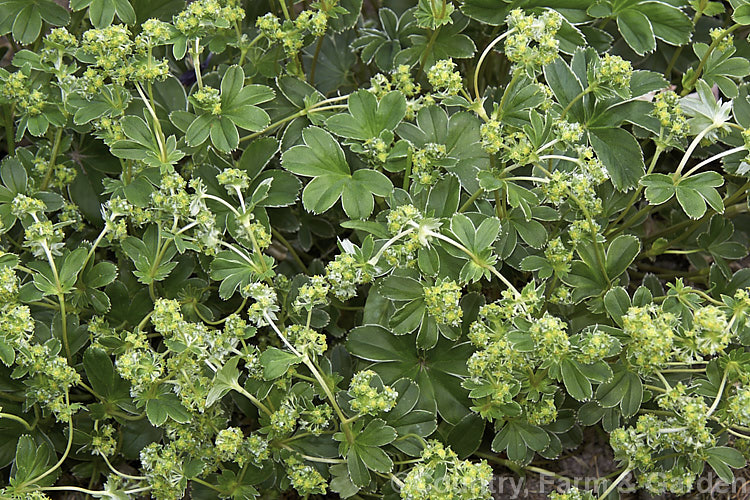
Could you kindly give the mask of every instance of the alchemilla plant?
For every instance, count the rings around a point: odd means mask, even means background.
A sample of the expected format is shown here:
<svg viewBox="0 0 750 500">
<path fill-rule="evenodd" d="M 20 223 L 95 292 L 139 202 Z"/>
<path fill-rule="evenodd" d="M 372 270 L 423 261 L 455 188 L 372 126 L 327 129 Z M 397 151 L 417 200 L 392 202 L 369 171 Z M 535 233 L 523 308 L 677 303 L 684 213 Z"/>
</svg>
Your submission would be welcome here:
<svg viewBox="0 0 750 500">
<path fill-rule="evenodd" d="M 4 153 L 0 173 L 0 498 L 18 499 L 73 498 L 242 499 L 295 494 L 303 498 L 486 499 L 493 494 L 493 474 L 502 467 L 520 474 L 558 472 L 556 459 L 580 446 L 594 427 L 609 440 L 600 453 L 615 460 L 594 483 L 550 496 L 559 499 L 613 499 L 627 477 L 641 490 L 687 494 L 708 471 L 729 483 L 750 456 L 750 295 L 748 190 L 750 186 L 749 2 L 697 0 L 318 0 L 131 0 L 0 0 L 0 34 L 5 35 L 0 83 Z"/>
</svg>

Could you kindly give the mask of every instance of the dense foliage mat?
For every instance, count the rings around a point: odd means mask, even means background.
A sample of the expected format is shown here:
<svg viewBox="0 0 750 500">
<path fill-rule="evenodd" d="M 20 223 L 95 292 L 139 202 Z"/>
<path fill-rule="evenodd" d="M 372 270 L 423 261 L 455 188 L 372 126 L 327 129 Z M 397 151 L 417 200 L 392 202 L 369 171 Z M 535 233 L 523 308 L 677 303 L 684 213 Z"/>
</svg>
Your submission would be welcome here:
<svg viewBox="0 0 750 500">
<path fill-rule="evenodd" d="M 747 193 L 750 188 L 749 1 L 681 0 L 304 0 L 69 0 L 0 0 L 0 33 L 5 36 L 0 82 L 4 154 L 0 178 L 0 498 L 38 499 L 69 494 L 99 498 L 269 498 L 294 489 L 302 497 L 457 499 L 489 498 L 494 463 L 522 474 L 553 469 L 557 458 L 580 445 L 587 426 L 608 434 L 616 465 L 587 486 L 551 498 L 614 498 L 628 476 L 650 492 L 688 493 L 705 469 L 729 483 L 750 454 L 750 269 L 744 268 L 750 234 Z"/>
</svg>

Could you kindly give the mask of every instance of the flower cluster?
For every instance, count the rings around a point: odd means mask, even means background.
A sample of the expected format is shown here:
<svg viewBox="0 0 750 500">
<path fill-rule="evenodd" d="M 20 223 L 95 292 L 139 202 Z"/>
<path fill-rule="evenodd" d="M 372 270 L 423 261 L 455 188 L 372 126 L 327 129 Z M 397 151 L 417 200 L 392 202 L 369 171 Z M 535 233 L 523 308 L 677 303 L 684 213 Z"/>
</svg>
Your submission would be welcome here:
<svg viewBox="0 0 750 500">
<path fill-rule="evenodd" d="M 255 301 L 248 307 L 248 320 L 253 324 L 257 326 L 263 326 L 268 323 L 268 319 L 272 320 L 276 320 L 276 313 L 279 309 L 275 290 L 271 287 L 260 282 L 256 282 L 245 286 L 241 291 L 242 295 Z"/>
<path fill-rule="evenodd" d="M 290 325 L 284 332 L 286 338 L 295 348 L 299 352 L 304 355 L 308 355 L 312 357 L 320 356 L 326 351 L 327 347 L 326 336 L 310 328 L 303 325 Z"/>
<path fill-rule="evenodd" d="M 681 108 L 677 94 L 672 91 L 666 91 L 658 93 L 654 97 L 652 115 L 659 120 L 662 130 L 660 136 L 665 145 L 671 145 L 675 142 L 685 137 L 689 133 L 689 128 L 686 117 Z"/>
<path fill-rule="evenodd" d="M 450 59 L 443 59 L 436 62 L 427 72 L 428 81 L 438 94 L 443 97 L 455 95 L 459 93 L 463 87 L 463 83 L 461 75 L 456 69 L 456 64 Z"/>
<path fill-rule="evenodd" d="M 237 22 L 242 20 L 245 15 L 244 9 L 240 6 L 236 0 L 197 0 L 188 4 L 187 8 L 173 17 L 173 25 L 180 32 L 190 38 L 201 37 L 212 33 L 219 29 L 225 29 L 233 26 Z"/>
<path fill-rule="evenodd" d="M 643 373 L 650 373 L 664 366 L 673 356 L 673 348 L 675 341 L 675 330 L 677 319 L 674 314 L 663 310 L 652 304 L 644 307 L 630 307 L 622 319 L 624 332 L 631 339 L 627 346 L 627 354 L 630 361 Z"/>
<path fill-rule="evenodd" d="M 306 283 L 299 288 L 297 297 L 295 301 L 294 306 L 297 311 L 304 309 L 308 311 L 317 306 L 322 306 L 327 304 L 328 300 L 327 296 L 331 288 L 324 276 L 317 275 L 310 277 L 309 283 Z"/>
<path fill-rule="evenodd" d="M 98 429 L 92 436 L 92 441 L 91 446 L 93 449 L 94 453 L 104 456 L 111 456 L 115 453 L 117 446 L 117 442 L 115 436 L 115 429 L 110 425 L 101 425 Z"/>
<path fill-rule="evenodd" d="M 428 143 L 422 148 L 414 149 L 412 156 L 412 177 L 415 181 L 425 186 L 433 185 L 440 177 L 442 173 L 440 167 L 449 166 L 452 162 L 448 159 L 445 145 L 441 144 Z"/>
<path fill-rule="evenodd" d="M 521 9 L 515 9 L 510 12 L 506 20 L 510 33 L 507 37 L 505 43 L 505 56 L 518 68 L 522 68 L 532 75 L 538 71 L 541 67 L 550 63 L 558 57 L 559 43 L 556 37 L 558 31 L 562 25 L 562 18 L 559 13 L 552 10 L 545 10 L 541 16 L 526 15 Z"/>
<path fill-rule="evenodd" d="M 374 277 L 374 270 L 372 265 L 367 262 L 363 262 L 350 253 L 341 253 L 328 263 L 325 270 L 325 277 L 330 287 L 331 292 L 338 298 L 342 300 L 346 300 L 356 295 L 356 288 L 358 285 L 371 282 Z"/>
<path fill-rule="evenodd" d="M 605 54 L 599 59 L 593 61 L 589 70 L 589 84 L 596 95 L 604 96 L 617 95 L 625 97 L 629 97 L 630 93 L 630 83 L 633 72 L 632 66 L 630 62 L 617 55 Z"/>
<path fill-rule="evenodd" d="M 420 455 L 423 462 L 411 469 L 404 480 L 400 491 L 401 499 L 406 500 L 427 500 L 435 498 L 452 498 L 458 500 L 473 500 L 488 499 L 492 497 L 490 486 L 490 482 L 492 478 L 492 468 L 484 461 L 473 463 L 467 460 L 460 460 L 454 451 L 437 441 L 429 441 Z"/>
<path fill-rule="evenodd" d="M 318 494 L 325 495 L 327 486 L 327 482 L 317 470 L 311 466 L 305 465 L 293 456 L 286 459 L 286 465 L 287 475 L 293 487 L 300 495 L 305 496 Z"/>
<path fill-rule="evenodd" d="M 360 414 L 368 414 L 373 415 L 383 412 L 387 412 L 391 410 L 396 403 L 398 394 L 395 390 L 388 386 L 384 386 L 378 376 L 371 370 L 357 372 L 352 378 L 348 393 L 351 398 L 350 405 L 352 410 Z"/>
<path fill-rule="evenodd" d="M 444 280 L 433 285 L 424 287 L 424 300 L 428 313 L 440 324 L 445 324 L 453 326 L 460 326 L 463 313 L 459 303 L 461 298 L 461 286 L 454 281 L 450 280 Z"/>
</svg>

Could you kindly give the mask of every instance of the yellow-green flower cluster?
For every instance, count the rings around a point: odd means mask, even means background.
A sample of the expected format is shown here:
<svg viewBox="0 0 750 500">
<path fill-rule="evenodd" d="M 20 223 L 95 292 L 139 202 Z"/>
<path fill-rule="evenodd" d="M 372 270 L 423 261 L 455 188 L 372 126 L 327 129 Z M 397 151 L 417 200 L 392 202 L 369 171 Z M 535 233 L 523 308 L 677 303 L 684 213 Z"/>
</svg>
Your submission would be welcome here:
<svg viewBox="0 0 750 500">
<path fill-rule="evenodd" d="M 704 355 L 712 355 L 724 352 L 732 339 L 732 335 L 728 327 L 726 316 L 720 308 L 712 305 L 708 305 L 695 310 L 693 314 L 693 324 L 692 333 L 696 339 L 699 352 Z"/>
<path fill-rule="evenodd" d="M 553 422 L 557 419 L 558 412 L 553 397 L 547 396 L 535 402 L 529 400 L 524 406 L 524 411 L 528 422 L 534 425 L 541 426 L 549 424 Z"/>
<path fill-rule="evenodd" d="M 184 476 L 182 469 L 184 460 L 176 450 L 176 442 L 172 441 L 168 444 L 151 443 L 141 450 L 140 455 L 141 466 L 147 478 L 148 483 L 151 487 L 150 494 L 157 500 L 174 500 L 184 497 L 186 482 L 182 480 Z"/>
<path fill-rule="evenodd" d="M 563 120 L 556 124 L 556 137 L 562 142 L 566 144 L 574 144 L 581 140 L 584 130 L 581 124 L 574 122 L 573 123 Z"/>
<path fill-rule="evenodd" d="M 226 168 L 216 176 L 217 182 L 226 188 L 227 192 L 233 196 L 239 190 L 248 189 L 250 180 L 246 171 L 234 168 Z"/>
<path fill-rule="evenodd" d="M 516 67 L 525 69 L 528 73 L 532 74 L 553 61 L 558 57 L 559 45 L 556 35 L 562 24 L 562 19 L 559 13 L 552 10 L 547 10 L 540 16 L 527 15 L 520 9 L 513 9 L 506 19 L 510 35 L 505 40 L 505 55 Z"/>
<path fill-rule="evenodd" d="M 463 83 L 461 75 L 456 69 L 456 64 L 450 59 L 438 60 L 427 72 L 427 77 L 430 84 L 437 93 L 441 96 L 450 96 L 458 94 L 463 89 Z"/>
<path fill-rule="evenodd" d="M 484 150 L 489 153 L 497 153 L 504 147 L 503 132 L 503 128 L 500 122 L 493 118 L 481 125 L 480 129 L 481 143 Z"/>
<path fill-rule="evenodd" d="M 287 475 L 293 488 L 302 496 L 315 495 L 325 495 L 327 486 L 327 482 L 317 470 L 311 466 L 305 465 L 295 457 L 289 457 L 286 462 Z"/>
<path fill-rule="evenodd" d="M 199 37 L 212 33 L 218 28 L 230 28 L 237 22 L 242 20 L 245 15 L 244 9 L 234 0 L 196 0 L 188 4 L 187 8 L 173 17 L 173 24 L 175 28 L 188 37 Z"/>
<path fill-rule="evenodd" d="M 11 302 L 15 301 L 18 291 L 18 278 L 13 268 L 9 266 L 2 266 L 0 269 L 0 305 L 4 305 Z"/>
<path fill-rule="evenodd" d="M 575 246 L 579 245 L 579 244 L 596 240 L 602 242 L 604 241 L 604 237 L 601 234 L 601 227 L 596 221 L 585 219 L 577 219 L 571 223 L 568 229 L 568 234 L 571 240 L 571 243 Z"/>
<path fill-rule="evenodd" d="M 136 47 L 139 52 L 145 51 L 146 49 L 167 43 L 172 36 L 173 29 L 171 25 L 163 21 L 154 18 L 150 18 L 141 25 L 141 32 L 136 39 Z"/>
<path fill-rule="evenodd" d="M 473 463 L 467 460 L 460 460 L 454 452 L 438 441 L 430 440 L 427 444 L 421 454 L 423 462 L 413 467 L 407 475 L 400 490 L 400 495 L 403 500 L 426 500 L 441 499 L 464 500 L 480 500 L 492 498 L 490 483 L 492 476 L 492 468 L 484 461 Z"/>
<path fill-rule="evenodd" d="M 517 131 L 505 135 L 502 142 L 503 158 L 512 163 L 522 165 L 526 165 L 538 161 L 538 155 L 535 148 L 527 136 L 524 132 Z"/>
<path fill-rule="evenodd" d="M 297 297 L 294 304 L 295 310 L 298 311 L 302 309 L 311 310 L 313 307 L 326 305 L 328 302 L 327 296 L 330 290 L 330 286 L 323 275 L 311 276 L 309 283 L 304 284 L 299 288 Z"/>
<path fill-rule="evenodd" d="M 153 192 L 151 196 L 153 207 L 161 210 L 170 220 L 175 216 L 187 217 L 192 214 L 193 197 L 186 190 L 186 180 L 176 172 L 171 172 L 162 176 L 158 191 Z"/>
<path fill-rule="evenodd" d="M 579 158 L 579 164 L 583 174 L 592 181 L 594 185 L 599 185 L 609 179 L 609 175 L 608 172 L 601 161 L 596 156 L 592 148 L 580 146 L 576 148 Z M 587 196 L 591 196 L 590 192 Z"/>
<path fill-rule="evenodd" d="M 195 105 L 199 108 L 207 111 L 214 115 L 220 115 L 222 111 L 220 91 L 217 89 L 207 85 L 192 94 L 190 98 Z"/>
<path fill-rule="evenodd" d="M 14 216 L 19 217 L 27 215 L 37 214 L 44 211 L 46 208 L 46 204 L 41 200 L 21 194 L 17 194 L 14 198 L 11 204 L 12 208 L 11 209 Z"/>
<path fill-rule="evenodd" d="M 677 318 L 670 312 L 664 311 L 655 304 L 642 307 L 632 306 L 622 318 L 624 333 L 629 336 L 631 340 L 627 345 L 627 353 L 630 360 L 642 373 L 650 373 L 663 367 L 672 358 L 675 339 L 675 329 Z"/>
<path fill-rule="evenodd" d="M 460 326 L 463 312 L 460 306 L 461 292 L 461 286 L 452 280 L 444 280 L 432 286 L 428 286 L 424 287 L 424 299 L 426 308 L 429 314 L 440 324 L 445 324 L 453 326 Z"/>
<path fill-rule="evenodd" d="M 545 258 L 551 266 L 555 274 L 559 276 L 565 276 L 570 270 L 570 264 L 573 258 L 573 252 L 564 245 L 560 237 L 558 237 L 548 242 L 544 252 Z"/>
<path fill-rule="evenodd" d="M 32 223 L 25 231 L 25 246 L 29 247 L 34 255 L 39 257 L 46 255 L 47 251 L 54 255 L 60 255 L 64 245 L 62 241 L 64 236 L 61 229 L 57 228 L 49 220 L 43 220 Z"/>
<path fill-rule="evenodd" d="M 619 348 L 619 341 L 611 335 L 600 330 L 594 330 L 584 334 L 579 343 L 579 349 L 578 360 L 585 364 L 590 364 L 601 360 L 609 356 L 615 348 Z"/>
<path fill-rule="evenodd" d="M 258 282 L 247 285 L 241 290 L 241 294 L 245 297 L 255 300 L 248 308 L 248 321 L 257 326 L 264 326 L 268 324 L 268 319 L 272 320 L 276 320 L 276 313 L 279 309 L 275 290 L 271 287 L 262 283 Z"/>
<path fill-rule="evenodd" d="M 728 29 L 722 28 L 713 28 L 709 31 L 712 42 L 716 44 L 714 50 L 721 52 L 723 52 L 734 47 L 734 36 Z"/>
<path fill-rule="evenodd" d="M 300 423 L 301 427 L 315 436 L 319 436 L 329 428 L 333 414 L 332 408 L 328 405 L 318 405 L 313 408 L 306 410 L 302 413 L 302 419 Z"/>
<path fill-rule="evenodd" d="M 633 72 L 632 66 L 630 62 L 617 55 L 605 54 L 600 59 L 595 67 L 594 75 L 595 77 L 595 85 L 598 89 L 607 90 L 618 92 L 628 90 Z"/>
<path fill-rule="evenodd" d="M 71 50 L 78 47 L 78 39 L 73 35 L 64 27 L 60 27 L 58 28 L 54 28 L 44 37 L 44 44 L 49 48 L 60 50 Z"/>
<path fill-rule="evenodd" d="M 360 262 L 353 254 L 347 253 L 341 253 L 326 265 L 326 272 L 325 277 L 330 287 L 331 292 L 338 298 L 342 300 L 346 300 L 356 295 L 356 287 L 361 284 L 368 283 L 372 281 L 374 277 L 374 271 L 373 266 L 365 262 Z"/>
<path fill-rule="evenodd" d="M 244 443 L 245 437 L 241 429 L 234 427 L 230 427 L 225 429 L 220 430 L 216 436 L 215 441 L 215 451 L 220 461 L 231 462 L 238 460 L 244 461 L 240 454 Z"/>
<path fill-rule="evenodd" d="M 301 325 L 295 324 L 287 327 L 285 331 L 285 336 L 290 343 L 294 346 L 297 351 L 304 355 L 306 354 L 312 357 L 320 356 L 327 350 L 327 343 L 325 334 L 317 332 L 311 328 Z"/>
<path fill-rule="evenodd" d="M 728 399 L 728 414 L 734 423 L 738 425 L 745 426 L 750 425 L 750 386 L 742 385 L 736 389 L 735 393 Z"/>
<path fill-rule="evenodd" d="M 107 424 L 99 426 L 98 430 L 93 433 L 91 446 L 93 453 L 104 456 L 110 457 L 115 453 L 117 446 L 117 441 L 115 435 L 115 429 L 110 425 Z"/>
<path fill-rule="evenodd" d="M 535 344 L 537 355 L 543 358 L 554 359 L 560 359 L 570 351 L 570 342 L 566 331 L 567 325 L 560 319 L 547 313 L 543 316 L 532 323 L 529 329 L 530 335 Z"/>
<path fill-rule="evenodd" d="M 112 25 L 107 27 L 98 29 L 90 29 L 83 33 L 81 49 L 85 53 L 95 56 L 95 61 L 94 65 L 109 73 L 117 73 L 119 69 L 127 69 L 123 63 L 128 60 L 133 51 L 133 45 L 130 32 L 126 25 Z M 127 75 L 120 75 L 123 79 L 127 79 Z"/>
<path fill-rule="evenodd" d="M 17 366 L 25 370 L 29 374 L 29 378 L 24 382 L 30 387 L 25 391 L 29 405 L 37 402 L 46 407 L 53 413 L 58 421 L 64 422 L 69 419 L 74 410 L 68 403 L 67 395 L 72 387 L 80 382 L 81 378 L 79 373 L 72 367 L 68 363 L 64 357 L 60 356 L 47 345 L 33 343 L 27 335 L 22 334 L 14 339 L 5 332 L 6 339 L 11 340 L 11 345 L 17 352 L 15 361 Z M 9 323 L 11 327 L 20 327 L 24 325 L 13 325 L 19 321 L 10 318 L 3 321 Z M 22 316 L 26 316 L 23 311 L 18 311 Z"/>
<path fill-rule="evenodd" d="M 428 143 L 422 148 L 418 148 L 413 151 L 412 158 L 412 178 L 421 185 L 428 186 L 433 185 L 440 178 L 441 174 L 440 166 L 444 165 L 444 161 L 447 157 L 446 146 L 442 144 Z"/>
<path fill-rule="evenodd" d="M 276 437 L 284 437 L 290 435 L 294 430 L 296 428 L 299 417 L 299 413 L 294 404 L 287 400 L 279 408 L 271 414 L 270 419 L 271 436 Z"/>
<path fill-rule="evenodd" d="M 667 134 L 666 140 L 684 138 L 688 133 L 690 128 L 688 124 L 687 119 L 681 108 L 677 94 L 672 91 L 665 91 L 654 95 L 654 108 L 651 114 L 658 119 L 662 128 Z"/>
<path fill-rule="evenodd" d="M 44 110 L 47 95 L 39 89 L 32 87 L 31 82 L 23 71 L 16 72 L 7 74 L 0 82 L 0 97 L 5 102 L 14 104 L 20 112 L 33 116 L 40 115 Z"/>
<path fill-rule="evenodd" d="M 352 410 L 360 414 L 364 414 L 375 415 L 381 412 L 388 412 L 395 406 L 398 394 L 394 389 L 389 386 L 376 387 L 372 385 L 373 380 L 376 376 L 375 372 L 368 370 L 357 372 L 352 378 L 348 392 L 351 398 L 350 405 Z M 379 377 L 375 380 L 380 381 Z"/>
</svg>

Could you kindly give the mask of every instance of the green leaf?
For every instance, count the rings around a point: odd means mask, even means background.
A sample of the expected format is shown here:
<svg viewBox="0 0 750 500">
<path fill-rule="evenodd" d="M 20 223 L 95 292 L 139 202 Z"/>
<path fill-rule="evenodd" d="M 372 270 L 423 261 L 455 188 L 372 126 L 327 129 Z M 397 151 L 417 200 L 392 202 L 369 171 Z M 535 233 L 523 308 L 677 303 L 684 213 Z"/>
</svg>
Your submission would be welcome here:
<svg viewBox="0 0 750 500">
<path fill-rule="evenodd" d="M 314 213 L 327 212 L 341 197 L 343 208 L 350 218 L 364 219 L 370 216 L 374 207 L 373 194 L 384 197 L 390 195 L 393 189 L 391 181 L 383 174 L 369 169 L 360 169 L 351 174 L 342 149 L 329 133 L 317 127 L 309 127 L 303 131 L 304 145 L 294 146 L 282 155 L 282 167 L 297 175 L 314 177 L 303 190 L 302 201 L 307 210 Z"/>
<path fill-rule="evenodd" d="M 238 385 L 239 373 L 237 366 L 240 358 L 236 356 L 227 361 L 223 367 L 216 372 L 206 401 L 206 406 L 211 406 Z"/>
<path fill-rule="evenodd" d="M 349 334 L 346 346 L 350 354 L 375 363 L 370 367 L 379 374 L 385 384 L 390 384 L 402 378 L 408 378 L 416 382 L 420 389 L 420 407 L 435 408 L 444 419 L 455 426 L 465 415 L 470 413 L 469 407 L 468 392 L 460 386 L 462 378 L 468 376 L 466 365 L 466 361 L 473 351 L 470 343 L 456 343 L 443 338 L 439 339 L 435 347 L 425 352 L 417 350 L 415 335 L 397 336 L 381 326 L 368 325 L 354 328 Z"/>
<path fill-rule="evenodd" d="M 570 359 L 563 359 L 561 366 L 561 371 L 564 384 L 570 396 L 579 401 L 588 401 L 593 395 L 591 382 L 588 379 L 582 372 L 577 362 Z"/>
<path fill-rule="evenodd" d="M 41 30 L 42 20 L 38 7 L 32 3 L 21 9 L 16 16 L 12 26 L 12 33 L 15 40 L 25 45 L 27 45 L 37 39 Z"/>
<path fill-rule="evenodd" d="M 379 137 L 382 132 L 388 130 L 392 132 L 406 115 L 406 100 L 401 92 L 395 91 L 388 93 L 378 102 L 377 98 L 370 91 L 362 90 L 350 94 L 348 102 L 349 114 L 341 114 L 335 115 L 328 119 L 326 123 L 327 128 L 339 136 L 352 139 L 365 140 Z"/>
<path fill-rule="evenodd" d="M 381 280 L 377 291 L 382 295 L 392 300 L 399 301 L 409 301 L 423 297 L 424 293 L 422 285 L 419 281 L 408 277 L 390 276 Z"/>
<path fill-rule="evenodd" d="M 282 166 L 287 170 L 297 175 L 312 177 L 317 177 L 326 175 L 349 176 L 351 172 L 341 147 L 329 133 L 318 127 L 308 127 L 302 132 L 304 145 L 295 146 L 285 152 L 282 156 Z"/>
<path fill-rule="evenodd" d="M 589 139 L 592 147 L 607 170 L 614 185 L 618 190 L 623 191 L 635 187 L 643 175 L 645 168 L 642 151 L 636 139 L 626 130 L 619 128 L 602 128 L 589 130 Z"/>
<path fill-rule="evenodd" d="M 162 425 L 166 422 L 167 418 L 171 418 L 179 423 L 186 423 L 190 421 L 192 417 L 191 413 L 182 405 L 178 397 L 162 384 L 158 396 L 150 399 L 146 402 L 146 414 L 151 424 L 158 427 Z"/>
<path fill-rule="evenodd" d="M 620 235 L 611 242 L 607 250 L 606 261 L 606 267 L 609 278 L 613 280 L 620 276 L 630 265 L 635 259 L 640 251 L 640 242 L 637 237 L 630 235 Z"/>
<path fill-rule="evenodd" d="M 730 484 L 734 481 L 734 476 L 730 468 L 740 468 L 746 466 L 746 461 L 742 453 L 733 448 L 722 446 L 706 449 L 707 458 L 706 461 L 723 481 Z"/>
<path fill-rule="evenodd" d="M 13 479 L 13 483 L 17 485 L 23 484 L 37 477 L 46 472 L 52 453 L 48 444 L 46 441 L 39 444 L 29 435 L 22 435 L 19 439 L 16 448 Z M 57 480 L 57 472 L 33 483 L 35 486 L 50 486 Z"/>
<path fill-rule="evenodd" d="M 98 288 L 108 285 L 116 279 L 118 271 L 116 266 L 110 262 L 102 261 L 104 262 L 99 262 L 89 269 L 84 272 L 82 279 L 86 286 L 93 288 Z"/>
<path fill-rule="evenodd" d="M 273 380 L 284 375 L 290 367 L 302 362 L 298 355 L 273 347 L 269 347 L 259 356 L 259 361 L 263 369 L 263 375 L 265 380 Z"/>
<path fill-rule="evenodd" d="M 619 30 L 627 44 L 639 55 L 654 51 L 656 47 L 656 42 L 653 29 L 648 17 L 643 13 L 634 9 L 628 9 L 617 16 L 617 25 Z"/>
<path fill-rule="evenodd" d="M 103 349 L 91 346 L 87 349 L 83 357 L 83 364 L 86 375 L 91 386 L 98 395 L 104 397 L 107 401 L 118 404 L 131 405 L 130 392 L 130 384 L 119 376 L 110 357 Z"/>
</svg>

